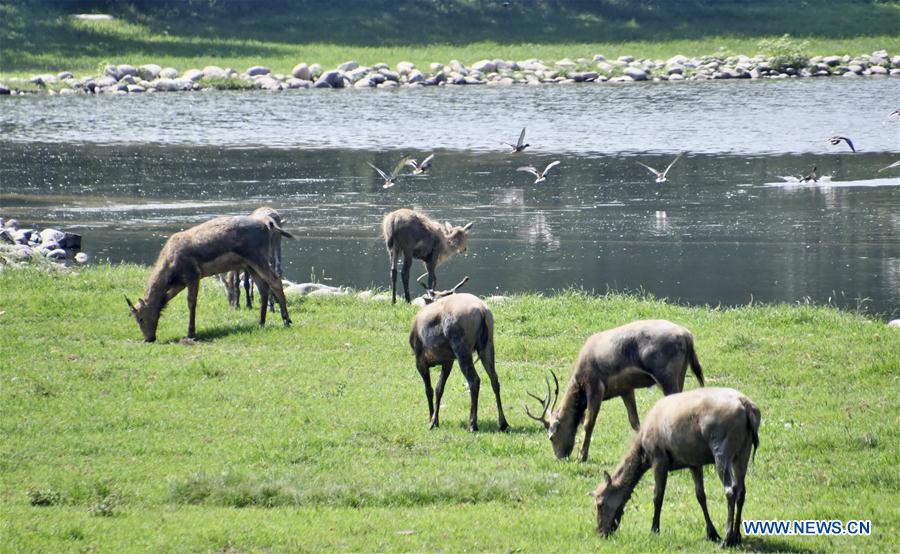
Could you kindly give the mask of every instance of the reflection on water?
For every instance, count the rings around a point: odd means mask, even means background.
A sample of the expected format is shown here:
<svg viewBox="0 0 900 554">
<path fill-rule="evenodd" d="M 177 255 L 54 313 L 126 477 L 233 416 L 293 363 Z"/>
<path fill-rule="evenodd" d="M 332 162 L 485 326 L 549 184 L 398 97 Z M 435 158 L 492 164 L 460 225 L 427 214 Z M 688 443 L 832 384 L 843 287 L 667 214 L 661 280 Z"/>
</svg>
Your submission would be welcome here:
<svg viewBox="0 0 900 554">
<path fill-rule="evenodd" d="M 681 302 L 734 305 L 753 301 L 797 301 L 807 298 L 854 308 L 861 297 L 872 312 L 898 313 L 900 292 L 900 178 L 876 171 L 895 160 L 897 153 L 736 156 L 687 153 L 670 174 L 668 183 L 658 184 L 636 161 L 665 167 L 671 155 L 614 156 L 531 153 L 516 155 L 438 150 L 429 175 L 403 178 L 389 191 L 366 162 L 389 167 L 404 155 L 422 156 L 423 151 L 299 150 L 207 147 L 23 143 L 0 142 L 1 214 L 35 226 L 56 225 L 82 232 L 86 249 L 96 258 L 151 264 L 167 235 L 220 214 L 245 214 L 263 203 L 277 207 L 298 239 L 284 245 L 287 278 L 306 281 L 313 271 L 332 283 L 360 287 L 388 285 L 388 260 L 379 234 L 382 215 L 399 207 L 413 207 L 457 224 L 475 221 L 467 256 L 454 259 L 437 271 L 442 284 L 449 285 L 469 274 L 468 290 L 480 294 L 511 291 L 549 291 L 574 286 L 596 291 L 640 289 Z M 563 161 L 546 182 L 534 186 L 531 176 L 514 170 L 524 162 L 541 167 L 553 159 Z M 815 165 L 832 180 L 812 185 L 786 182 L 780 176 L 801 175 Z"/>
</svg>

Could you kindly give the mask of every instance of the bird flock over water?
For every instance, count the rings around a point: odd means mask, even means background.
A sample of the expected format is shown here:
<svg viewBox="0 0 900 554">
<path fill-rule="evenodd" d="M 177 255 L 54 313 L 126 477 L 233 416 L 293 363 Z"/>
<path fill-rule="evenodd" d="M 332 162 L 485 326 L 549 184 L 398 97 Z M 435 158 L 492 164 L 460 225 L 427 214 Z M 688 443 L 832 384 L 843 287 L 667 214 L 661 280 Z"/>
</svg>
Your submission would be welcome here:
<svg viewBox="0 0 900 554">
<path fill-rule="evenodd" d="M 403 176 L 402 171 L 406 166 L 413 169 L 409 175 L 417 176 L 427 172 L 430 168 L 435 155 L 432 153 L 420 162 L 410 157 L 403 157 L 389 174 L 368 161 L 367 164 L 375 170 L 384 181 L 383 188 L 387 189 L 393 187 L 399 177 Z M 527 165 L 516 168 L 516 172 L 524 172 L 535 176 L 534 184 L 538 184 L 546 181 L 552 169 L 561 163 L 559 159 L 548 163 L 541 172 L 533 165 Z M 685 153 L 681 152 L 662 172 L 640 161 L 635 163 L 645 168 L 653 175 L 656 183 L 663 183 L 667 181 L 669 172 Z M 520 154 L 532 145 L 525 142 L 526 128 L 522 128 L 516 144 L 501 142 L 500 144 L 508 147 L 507 154 Z M 839 146 L 843 141 L 853 154 L 858 150 L 851 138 L 843 135 L 832 134 L 824 141 L 833 146 Z M 814 165 L 808 172 L 794 179 L 800 183 L 817 183 L 819 178 L 818 167 Z M 877 171 L 881 172 L 900 167 L 900 159 Z M 896 109 L 885 118 L 885 123 L 894 118 L 900 119 L 900 109 Z"/>
</svg>

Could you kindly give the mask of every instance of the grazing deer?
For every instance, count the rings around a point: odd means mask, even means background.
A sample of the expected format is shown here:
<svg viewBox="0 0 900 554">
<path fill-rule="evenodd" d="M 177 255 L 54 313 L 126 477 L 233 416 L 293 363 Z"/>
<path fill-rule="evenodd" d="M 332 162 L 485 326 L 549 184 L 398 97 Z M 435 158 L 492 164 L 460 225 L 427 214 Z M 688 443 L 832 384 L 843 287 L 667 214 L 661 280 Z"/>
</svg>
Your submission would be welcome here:
<svg viewBox="0 0 900 554">
<path fill-rule="evenodd" d="M 455 227 L 448 223 L 443 226 L 419 212 L 408 209 L 400 209 L 385 215 L 383 222 L 383 231 L 386 247 L 390 257 L 392 296 L 392 303 L 396 303 L 396 291 L 397 263 L 402 253 L 403 257 L 401 276 L 406 301 L 410 303 L 409 282 L 411 266 L 414 259 L 424 260 L 429 278 L 427 288 L 435 289 L 437 285 L 435 271 L 436 267 L 457 253 L 465 253 L 467 234 L 473 223 L 469 223 L 462 227 Z"/>
<path fill-rule="evenodd" d="M 225 274 L 220 274 L 219 277 L 225 287 L 228 303 L 237 310 L 240 306 L 240 290 L 242 282 L 244 287 L 247 308 L 252 310 L 253 296 L 250 275 L 247 269 L 230 271 Z M 277 234 L 274 238 L 269 263 L 279 279 L 283 278 L 281 246 L 281 235 Z M 261 218 L 270 217 L 278 227 L 283 227 L 285 222 L 274 208 L 266 206 L 255 209 L 250 215 Z M 274 313 L 274 296 L 270 293 L 268 301 L 269 310 Z"/>
<path fill-rule="evenodd" d="M 495 368 L 493 333 L 493 317 L 489 308 L 478 298 L 470 294 L 460 293 L 441 298 L 423 308 L 414 319 L 409 339 L 410 345 L 415 355 L 417 369 L 423 380 L 429 408 L 430 428 L 439 427 L 439 411 L 445 384 L 453 366 L 454 360 L 458 361 L 460 369 L 467 381 L 470 394 L 470 413 L 468 425 L 469 431 L 477 431 L 477 411 L 480 383 L 473 361 L 472 352 L 476 351 L 489 377 L 496 400 L 499 417 L 499 428 L 502 432 L 509 427 L 503 411 L 500 394 L 500 384 Z M 441 364 L 441 371 L 435 390 L 432 390 L 430 368 Z"/>
<path fill-rule="evenodd" d="M 144 297 L 134 304 L 126 297 L 126 301 L 147 342 L 155 342 L 159 316 L 165 305 L 183 289 L 188 288 L 189 323 L 188 338 L 194 338 L 196 302 L 201 278 L 237 269 L 247 268 L 260 288 L 261 298 L 267 298 L 271 288 L 280 305 L 281 314 L 285 327 L 291 324 L 287 309 L 281 281 L 268 264 L 275 234 L 293 238 L 290 234 L 280 228 L 271 217 L 232 216 L 216 218 L 171 236 L 166 242 L 158 257 L 147 285 Z M 258 324 L 264 325 L 266 317 L 266 304 L 262 302 Z"/>
<path fill-rule="evenodd" d="M 637 484 L 646 471 L 652 468 L 655 477 L 654 510 L 651 532 L 659 533 L 660 514 L 664 496 L 668 472 L 689 467 L 695 483 L 695 494 L 705 519 L 707 539 L 713 541 L 721 539 L 708 514 L 703 478 L 703 466 L 713 464 L 724 487 L 728 505 L 726 537 L 721 546 L 735 546 L 741 543 L 740 527 L 745 496 L 745 477 L 752 450 L 754 455 L 759 444 L 758 433 L 761 417 L 758 407 L 739 391 L 728 388 L 704 388 L 667 396 L 659 400 L 646 416 L 644 423 L 612 475 L 604 471 L 604 480 L 592 494 L 595 499 L 598 531 L 606 537 L 618 528 L 625 506 Z"/>
<path fill-rule="evenodd" d="M 584 420 L 584 437 L 581 452 L 581 461 L 587 460 L 592 433 L 602 401 L 620 396 L 625 404 L 631 426 L 637 431 L 640 426 L 633 389 L 650 387 L 657 383 L 666 395 L 682 392 L 688 363 L 702 387 L 704 383 L 701 367 L 695 353 L 692 334 L 685 328 L 664 320 L 640 320 L 590 336 L 582 348 L 566 388 L 559 410 L 555 410 L 559 389 L 558 378 L 552 373 L 556 386 L 552 407 L 550 403 L 550 387 L 547 379 L 547 395 L 544 399 L 528 394 L 542 403 L 542 416 L 536 417 L 526 410 L 527 415 L 543 424 L 558 458 L 568 457 L 574 446 L 577 427 Z"/>
</svg>

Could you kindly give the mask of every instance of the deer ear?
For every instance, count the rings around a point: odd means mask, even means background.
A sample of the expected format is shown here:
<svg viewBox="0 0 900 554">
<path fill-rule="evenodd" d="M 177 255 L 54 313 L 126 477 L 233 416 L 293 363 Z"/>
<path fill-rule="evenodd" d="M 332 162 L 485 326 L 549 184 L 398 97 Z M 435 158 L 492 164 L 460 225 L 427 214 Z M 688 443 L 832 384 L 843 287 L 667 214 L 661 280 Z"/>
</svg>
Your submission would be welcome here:
<svg viewBox="0 0 900 554">
<path fill-rule="evenodd" d="M 128 297 L 125 294 L 125 299 L 127 304 L 132 312 L 135 312 L 136 310 L 134 306 Z"/>
<path fill-rule="evenodd" d="M 468 231 L 474 224 L 474 222 L 469 222 L 471 223 L 466 224 L 463 228 L 464 231 Z"/>
<path fill-rule="evenodd" d="M 451 231 L 453 228 L 452 224 L 451 223 L 447 221 L 446 223 L 445 221 L 445 228 L 447 231 Z"/>
<path fill-rule="evenodd" d="M 611 483 L 611 478 L 608 472 L 606 471 L 604 471 L 604 475 L 603 476 L 606 484 L 608 487 Z"/>
</svg>

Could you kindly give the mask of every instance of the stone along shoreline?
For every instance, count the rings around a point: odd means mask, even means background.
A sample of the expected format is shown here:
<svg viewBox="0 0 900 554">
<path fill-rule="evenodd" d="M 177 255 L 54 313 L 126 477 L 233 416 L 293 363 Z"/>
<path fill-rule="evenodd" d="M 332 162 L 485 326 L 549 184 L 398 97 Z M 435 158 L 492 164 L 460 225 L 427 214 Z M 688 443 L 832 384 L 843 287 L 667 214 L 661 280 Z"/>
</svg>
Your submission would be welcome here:
<svg viewBox="0 0 900 554">
<path fill-rule="evenodd" d="M 299 63 L 287 74 L 274 73 L 265 66 L 253 66 L 241 72 L 234 69 L 211 66 L 183 71 L 154 64 L 135 66 L 127 64 L 107 65 L 100 76 L 77 77 L 70 72 L 36 75 L 24 81 L 8 81 L 0 86 L 0 94 L 127 94 L 228 89 L 259 89 L 272 91 L 312 88 L 352 88 L 356 89 L 464 85 L 506 86 L 581 83 L 611 83 L 740 79 L 778 79 L 840 76 L 846 78 L 900 76 L 900 54 L 892 57 L 883 49 L 870 54 L 822 56 L 789 60 L 776 56 L 711 56 L 691 57 L 677 55 L 665 60 L 639 59 L 625 55 L 609 61 L 600 53 L 592 58 L 564 59 L 553 62 L 530 59 L 520 61 L 485 59 L 468 66 L 454 59 L 449 64 L 431 63 L 427 71 L 409 62 L 399 62 L 394 69 L 385 63 L 364 66 L 350 60 L 328 71 L 317 64 Z"/>
</svg>

